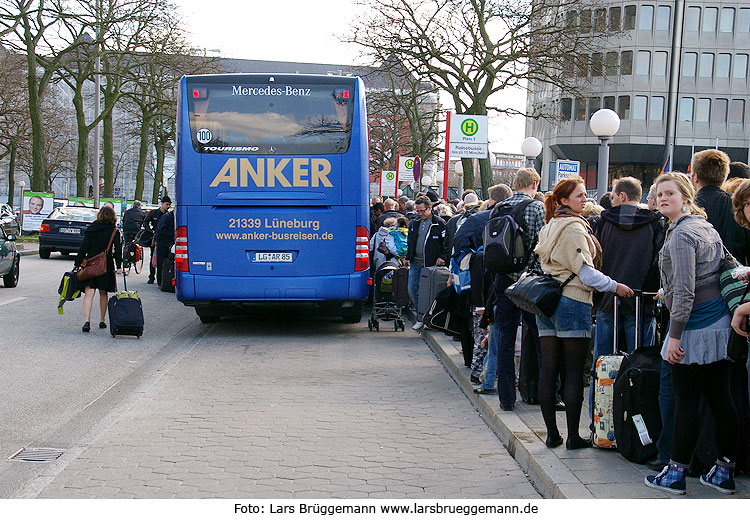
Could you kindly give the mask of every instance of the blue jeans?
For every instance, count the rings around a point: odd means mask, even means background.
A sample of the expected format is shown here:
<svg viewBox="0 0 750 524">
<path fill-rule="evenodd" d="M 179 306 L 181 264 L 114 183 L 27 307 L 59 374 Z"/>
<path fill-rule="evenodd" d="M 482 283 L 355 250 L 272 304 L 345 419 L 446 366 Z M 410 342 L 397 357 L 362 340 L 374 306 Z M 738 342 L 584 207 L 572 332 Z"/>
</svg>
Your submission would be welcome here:
<svg viewBox="0 0 750 524">
<path fill-rule="evenodd" d="M 592 366 L 595 366 L 598 358 L 604 355 L 609 355 L 613 354 L 614 349 L 614 317 L 612 313 L 597 311 L 596 318 L 594 352 Z M 620 319 L 618 323 L 621 326 L 620 333 L 624 331 L 628 353 L 632 353 L 636 347 L 635 324 L 635 315 L 620 315 Z M 656 323 L 654 316 L 645 316 L 644 321 L 643 346 L 649 346 L 654 344 Z M 590 387 L 589 402 L 589 413 L 593 421 L 593 407 L 594 387 Z M 595 369 L 592 367 L 592 376 Z"/>
<path fill-rule="evenodd" d="M 421 270 L 423 266 L 418 265 L 411 263 L 409 268 L 408 285 L 408 291 L 413 304 L 416 310 L 418 307 L 419 287 Z M 419 315 L 417 312 L 417 321 L 422 321 Z"/>
<path fill-rule="evenodd" d="M 662 359 L 660 378 L 659 403 L 662 425 L 662 430 L 659 438 L 656 443 L 659 460 L 666 463 L 671 459 L 673 446 L 675 409 L 675 400 L 672 382 L 672 365 Z"/>
<path fill-rule="evenodd" d="M 483 389 L 494 390 L 497 372 L 497 354 L 499 335 L 499 330 L 493 322 L 490 328 L 490 336 L 488 342 L 488 350 L 484 360 L 485 379 L 481 386 Z"/>
</svg>

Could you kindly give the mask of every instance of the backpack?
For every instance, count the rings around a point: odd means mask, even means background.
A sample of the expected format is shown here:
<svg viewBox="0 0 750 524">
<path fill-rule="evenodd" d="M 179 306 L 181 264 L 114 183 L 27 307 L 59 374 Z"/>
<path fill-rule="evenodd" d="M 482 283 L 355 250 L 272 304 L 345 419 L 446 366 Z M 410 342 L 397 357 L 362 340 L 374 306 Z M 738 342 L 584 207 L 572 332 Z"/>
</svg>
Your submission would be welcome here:
<svg viewBox="0 0 750 524">
<path fill-rule="evenodd" d="M 523 235 L 525 231 L 525 223 L 523 216 L 525 208 L 532 203 L 534 199 L 527 199 L 512 206 L 502 206 L 496 207 L 484 229 L 484 262 L 487 269 L 498 274 L 504 274 L 513 273 L 524 269 L 528 262 L 529 255 L 526 251 L 523 241 Z"/>
<path fill-rule="evenodd" d="M 390 234 L 393 238 L 398 251 L 398 256 L 404 256 L 406 253 L 408 245 L 407 236 L 408 238 L 408 232 L 406 228 L 396 228 L 392 230 L 391 229 Z"/>
<path fill-rule="evenodd" d="M 467 249 L 462 249 L 454 254 L 451 258 L 450 263 L 450 270 L 452 282 L 455 289 L 458 294 L 471 289 L 471 277 L 470 266 L 472 257 L 477 252 Z"/>
</svg>

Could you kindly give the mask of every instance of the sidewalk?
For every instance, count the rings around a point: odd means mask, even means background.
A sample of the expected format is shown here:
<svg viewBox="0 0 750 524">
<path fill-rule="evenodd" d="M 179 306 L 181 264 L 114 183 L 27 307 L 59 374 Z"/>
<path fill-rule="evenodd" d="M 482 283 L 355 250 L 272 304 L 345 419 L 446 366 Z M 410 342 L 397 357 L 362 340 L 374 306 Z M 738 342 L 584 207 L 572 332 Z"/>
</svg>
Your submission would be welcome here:
<svg viewBox="0 0 750 524">
<path fill-rule="evenodd" d="M 513 412 L 501 411 L 497 395 L 480 395 L 473 393 L 474 385 L 469 382 L 469 370 L 464 366 L 459 343 L 443 333 L 431 330 L 424 330 L 422 336 L 487 424 L 492 429 L 519 464 L 542 496 L 546 498 L 681 498 L 644 486 L 644 476 L 654 473 L 645 466 L 629 462 L 615 451 L 596 449 L 568 451 L 564 445 L 552 450 L 545 446 L 546 432 L 539 405 L 526 405 L 518 396 Z M 708 487 L 701 485 L 697 478 L 688 478 L 687 489 L 689 498 L 722 498 L 727 497 Z M 728 498 L 750 498 L 750 477 L 742 475 L 737 477 L 737 493 Z M 589 434 L 589 420 L 587 404 L 588 392 L 587 387 L 584 392 L 584 406 L 581 419 L 580 432 L 582 436 Z M 558 426 L 565 438 L 565 412 L 558 412 Z"/>
<path fill-rule="evenodd" d="M 37 243 L 19 243 L 15 245 L 21 256 L 36 255 L 38 254 L 39 244 Z"/>
</svg>

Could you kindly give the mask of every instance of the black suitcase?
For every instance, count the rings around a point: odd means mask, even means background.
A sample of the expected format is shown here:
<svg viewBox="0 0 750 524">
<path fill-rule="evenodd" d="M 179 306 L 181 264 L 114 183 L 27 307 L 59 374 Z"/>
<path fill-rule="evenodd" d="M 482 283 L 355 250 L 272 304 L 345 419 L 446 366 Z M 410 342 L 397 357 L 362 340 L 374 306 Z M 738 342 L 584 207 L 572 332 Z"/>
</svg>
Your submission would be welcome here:
<svg viewBox="0 0 750 524">
<path fill-rule="evenodd" d="M 519 379 L 518 388 L 522 401 L 528 404 L 539 404 L 538 390 L 539 372 L 538 356 L 531 332 L 525 321 L 522 328 L 522 335 L 521 352 L 519 368 Z"/>
<path fill-rule="evenodd" d="M 643 328 L 642 323 L 644 307 L 644 294 L 636 290 L 636 350 L 631 354 L 625 355 L 620 365 L 614 385 L 613 409 L 615 436 L 617 448 L 623 457 L 635 463 L 644 464 L 657 454 L 656 442 L 662 430 L 661 418 L 658 399 L 660 383 L 661 358 L 659 346 L 643 347 Z M 638 426 L 646 430 L 642 441 Z"/>
<path fill-rule="evenodd" d="M 171 253 L 170 256 L 165 258 L 162 263 L 162 267 L 160 287 L 161 291 L 174 293 L 175 291 L 174 279 L 175 275 L 175 265 L 173 256 Z"/>
<path fill-rule="evenodd" d="M 112 337 L 119 335 L 142 337 L 144 327 L 144 318 L 141 300 L 138 297 L 137 291 L 128 291 L 124 274 L 123 278 L 125 290 L 117 292 L 109 299 L 108 308 L 110 326 L 110 333 Z"/>
<path fill-rule="evenodd" d="M 410 303 L 410 299 L 408 289 L 408 285 L 409 267 L 400 267 L 394 271 L 392 279 L 392 295 L 393 301 L 397 307 L 407 307 Z"/>
</svg>

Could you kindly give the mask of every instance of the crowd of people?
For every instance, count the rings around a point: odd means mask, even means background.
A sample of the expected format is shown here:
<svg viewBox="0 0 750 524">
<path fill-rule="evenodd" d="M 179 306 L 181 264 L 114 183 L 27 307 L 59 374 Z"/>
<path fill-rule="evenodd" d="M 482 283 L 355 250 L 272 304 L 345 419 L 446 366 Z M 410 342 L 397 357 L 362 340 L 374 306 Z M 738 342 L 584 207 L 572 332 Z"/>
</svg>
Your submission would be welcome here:
<svg viewBox="0 0 750 524">
<path fill-rule="evenodd" d="M 620 339 L 625 352 L 659 343 L 662 360 L 658 403 L 663 428 L 656 444 L 658 455 L 647 464 L 658 473 L 644 478 L 647 486 L 677 494 L 686 494 L 686 475 L 699 476 L 701 483 L 726 494 L 735 492 L 734 470 L 750 471 L 750 459 L 747 351 L 749 301 L 739 306 L 732 316 L 720 289 L 719 274 L 731 267 L 746 282 L 750 263 L 750 168 L 715 149 L 695 153 L 688 174 L 669 172 L 659 175 L 645 197 L 640 181 L 632 177 L 617 178 L 612 189 L 597 204 L 588 199 L 584 180 L 578 177 L 561 179 L 547 195 L 538 192 L 540 177 L 532 167 L 516 172 L 513 191 L 505 183 L 490 187 L 485 202 L 472 190 L 466 190 L 459 200 L 444 202 L 433 191 L 398 200 L 373 198 L 370 217 L 375 265 L 399 256 L 409 268 L 409 294 L 414 304 L 419 304 L 421 268 L 450 265 L 452 257 L 464 250 L 472 251 L 471 288 L 461 302 L 464 333 L 458 336 L 476 393 L 497 395 L 502 411 L 515 409 L 517 380 L 514 360 L 520 326 L 531 339 L 539 361 L 538 396 L 547 431 L 546 446 L 553 448 L 563 444 L 570 450 L 592 447 L 591 437 L 579 435 L 585 378 L 598 358 L 613 353 L 615 340 Z M 485 226 L 492 218 L 512 215 L 520 224 L 525 257 L 522 267 L 507 273 L 490 273 L 482 263 Z M 526 271 L 549 274 L 563 286 L 559 304 L 551 316 L 534 315 L 515 306 L 505 292 Z M 712 464 L 700 463 L 694 456 L 708 437 L 716 453 Z M 645 294 L 640 319 L 641 333 L 636 333 L 636 293 Z M 556 411 L 565 410 L 567 430 L 566 440 L 557 428 Z M 393 235 L 397 230 L 406 235 L 407 250 L 396 249 Z M 744 358 L 727 349 L 738 340 L 744 347 Z M 423 329 L 421 318 L 412 328 Z"/>
</svg>

